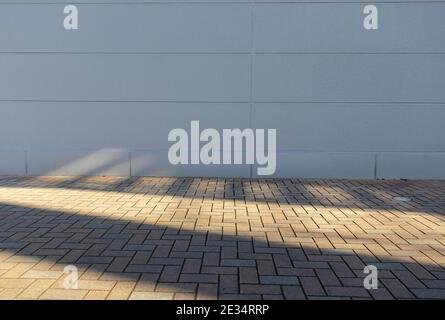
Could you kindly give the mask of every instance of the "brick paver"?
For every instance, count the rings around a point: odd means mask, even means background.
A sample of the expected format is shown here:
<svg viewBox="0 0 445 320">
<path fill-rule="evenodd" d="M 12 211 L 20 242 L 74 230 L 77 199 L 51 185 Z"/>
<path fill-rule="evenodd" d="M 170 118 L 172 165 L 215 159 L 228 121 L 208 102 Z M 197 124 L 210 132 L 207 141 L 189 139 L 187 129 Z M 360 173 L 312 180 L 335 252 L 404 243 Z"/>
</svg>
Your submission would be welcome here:
<svg viewBox="0 0 445 320">
<path fill-rule="evenodd" d="M 382 299 L 445 298 L 445 181 L 378 181 L 282 179 L 277 180 L 164 178 L 60 177 L 22 177 L 0 176 L 0 299 L 299 299 Z M 365 265 L 375 265 L 379 272 L 378 290 L 366 290 L 363 285 Z M 78 288 L 65 289 L 66 279 L 74 275 L 64 269 L 69 265 L 78 268 Z M 398 201 L 396 197 L 409 197 L 411 201 Z"/>
</svg>

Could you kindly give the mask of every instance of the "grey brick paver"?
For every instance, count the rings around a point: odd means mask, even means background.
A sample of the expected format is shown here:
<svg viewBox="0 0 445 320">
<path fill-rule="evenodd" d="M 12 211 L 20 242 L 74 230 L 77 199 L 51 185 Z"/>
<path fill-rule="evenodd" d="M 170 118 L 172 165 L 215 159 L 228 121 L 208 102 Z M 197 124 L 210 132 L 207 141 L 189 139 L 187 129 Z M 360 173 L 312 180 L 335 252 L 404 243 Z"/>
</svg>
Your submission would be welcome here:
<svg viewBox="0 0 445 320">
<path fill-rule="evenodd" d="M 285 299 L 288 300 L 302 300 L 306 299 L 306 297 L 301 287 L 289 286 L 282 286 L 282 290 L 284 294 Z"/>
<path fill-rule="evenodd" d="M 428 299 L 445 299 L 445 289 L 413 289 L 413 292 L 417 298 Z"/>
<path fill-rule="evenodd" d="M 159 280 L 163 282 L 177 282 L 181 273 L 181 267 L 179 266 L 173 266 L 167 265 L 169 266 L 165 266 L 160 276 L 160 278 Z"/>
<path fill-rule="evenodd" d="M 300 277 L 301 286 L 302 286 L 305 293 L 310 296 L 314 295 L 321 296 L 326 295 L 325 291 L 324 291 L 323 287 L 317 277 Z"/>
<path fill-rule="evenodd" d="M 202 260 L 200 259 L 194 259 L 190 258 L 185 260 L 182 270 L 182 273 L 199 273 L 201 270 Z"/>
<path fill-rule="evenodd" d="M 218 275 L 202 274 L 182 274 L 179 281 L 182 282 L 187 282 L 206 283 L 218 283 Z"/>
<path fill-rule="evenodd" d="M 327 287 L 325 288 L 328 295 L 332 296 L 343 297 L 363 298 L 367 298 L 370 297 L 370 290 L 366 290 L 365 288 L 361 287 L 350 287 L 345 286 L 341 287 Z"/>
<path fill-rule="evenodd" d="M 402 299 L 410 299 L 414 298 L 414 295 L 397 279 L 383 279 L 382 282 L 384 285 L 391 293 L 395 298 Z"/>
<path fill-rule="evenodd" d="M 238 276 L 236 275 L 220 275 L 219 282 L 219 291 L 220 295 L 229 294 L 235 294 L 239 293 L 239 287 Z"/>
<path fill-rule="evenodd" d="M 258 260 L 257 263 L 258 273 L 261 275 L 276 275 L 276 270 L 272 261 L 260 260 Z"/>
<path fill-rule="evenodd" d="M 279 285 L 263 285 L 245 284 L 241 284 L 240 286 L 240 290 L 241 294 L 281 294 L 281 289 Z"/>
<path fill-rule="evenodd" d="M 257 270 L 256 268 L 248 267 L 243 267 L 239 268 L 240 283 L 247 283 L 256 284 L 259 282 L 258 277 Z"/>
<path fill-rule="evenodd" d="M 329 286 L 339 286 L 341 285 L 339 280 L 336 275 L 332 270 L 324 269 L 321 269 L 317 270 L 317 275 L 322 284 L 322 285 Z"/>
<path fill-rule="evenodd" d="M 224 266 L 247 267 L 254 267 L 256 264 L 255 260 L 251 260 L 233 259 L 224 259 L 222 260 L 221 261 L 221 265 Z"/>
<path fill-rule="evenodd" d="M 260 283 L 263 284 L 269 284 L 288 285 L 299 285 L 299 282 L 298 277 L 290 276 L 260 276 Z"/>
</svg>

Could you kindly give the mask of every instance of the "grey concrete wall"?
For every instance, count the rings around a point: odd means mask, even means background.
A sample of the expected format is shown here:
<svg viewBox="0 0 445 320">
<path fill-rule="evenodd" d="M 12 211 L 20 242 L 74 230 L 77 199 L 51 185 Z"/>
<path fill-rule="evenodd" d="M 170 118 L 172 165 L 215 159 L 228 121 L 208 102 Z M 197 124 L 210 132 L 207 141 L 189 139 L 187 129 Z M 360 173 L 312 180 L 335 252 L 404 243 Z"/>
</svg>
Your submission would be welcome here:
<svg viewBox="0 0 445 320">
<path fill-rule="evenodd" d="M 97 0 L 89 4 L 76 0 L 69 2 L 78 5 L 80 30 L 66 31 L 62 26 L 64 1 L 0 1 L 0 174 L 205 176 L 246 177 L 256 176 L 255 166 L 245 165 L 217 166 L 191 165 L 171 166 L 168 161 L 168 132 L 175 128 L 189 128 L 191 120 L 199 120 L 202 128 L 277 128 L 277 177 L 340 178 L 386 178 L 445 179 L 445 1 L 319 1 L 209 1 L 136 1 L 126 4 L 121 1 Z M 379 8 L 379 31 L 366 31 L 363 27 L 363 6 L 374 3 Z"/>
</svg>

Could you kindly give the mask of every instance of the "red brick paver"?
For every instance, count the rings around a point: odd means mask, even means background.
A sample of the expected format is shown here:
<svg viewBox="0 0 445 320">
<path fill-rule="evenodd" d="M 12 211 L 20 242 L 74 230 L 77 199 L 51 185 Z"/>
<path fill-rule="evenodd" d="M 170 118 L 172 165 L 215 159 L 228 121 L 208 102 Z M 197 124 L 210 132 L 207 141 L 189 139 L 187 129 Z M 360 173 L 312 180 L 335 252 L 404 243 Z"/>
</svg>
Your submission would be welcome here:
<svg viewBox="0 0 445 320">
<path fill-rule="evenodd" d="M 445 181 L 374 181 L 285 179 L 281 180 L 154 178 L 6 177 L 0 177 L 0 299 L 277 299 L 382 299 L 445 298 Z M 378 267 L 378 290 L 366 290 L 363 285 L 363 269 L 367 264 Z M 65 289 L 65 284 L 70 274 L 63 271 L 67 265 L 78 269 L 78 289 Z M 409 202 L 397 201 L 396 197 L 409 197 Z"/>
</svg>

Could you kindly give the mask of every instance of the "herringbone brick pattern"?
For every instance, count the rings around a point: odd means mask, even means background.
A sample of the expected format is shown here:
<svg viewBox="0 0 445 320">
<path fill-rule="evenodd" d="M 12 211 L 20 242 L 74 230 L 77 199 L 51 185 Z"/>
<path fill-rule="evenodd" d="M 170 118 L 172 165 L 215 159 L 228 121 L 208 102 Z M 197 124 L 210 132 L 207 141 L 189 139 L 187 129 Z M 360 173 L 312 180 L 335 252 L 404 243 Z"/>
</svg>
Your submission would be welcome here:
<svg viewBox="0 0 445 320">
<path fill-rule="evenodd" d="M 325 299 L 386 299 L 445 298 L 445 182 L 321 180 L 280 180 L 139 178 L 0 177 L 0 299 L 7 299 Z M 368 290 L 363 287 L 364 267 L 371 264 L 378 268 L 378 290 Z M 70 264 L 78 269 L 78 289 L 65 289 L 64 282 L 68 278 L 63 269 Z M 412 200 L 405 203 L 396 197 L 408 197 Z"/>
</svg>

